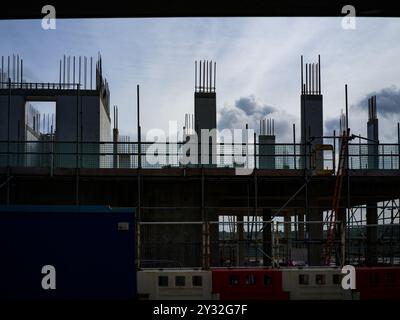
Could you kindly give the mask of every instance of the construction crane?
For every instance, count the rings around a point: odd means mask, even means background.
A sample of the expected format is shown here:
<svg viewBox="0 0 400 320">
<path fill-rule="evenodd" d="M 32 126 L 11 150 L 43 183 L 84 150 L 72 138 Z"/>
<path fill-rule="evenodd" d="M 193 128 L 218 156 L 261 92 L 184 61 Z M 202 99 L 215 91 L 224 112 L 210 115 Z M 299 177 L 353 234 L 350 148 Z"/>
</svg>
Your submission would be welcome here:
<svg viewBox="0 0 400 320">
<path fill-rule="evenodd" d="M 328 220 L 327 240 L 325 246 L 325 265 L 330 265 L 333 242 L 334 240 L 338 214 L 340 206 L 341 192 L 342 188 L 343 178 L 345 174 L 347 166 L 348 148 L 348 141 L 354 138 L 351 136 L 348 128 L 347 131 L 343 131 L 341 139 L 341 145 L 339 157 L 339 162 L 337 170 L 335 186 L 333 197 L 332 206 L 332 210 Z"/>
</svg>

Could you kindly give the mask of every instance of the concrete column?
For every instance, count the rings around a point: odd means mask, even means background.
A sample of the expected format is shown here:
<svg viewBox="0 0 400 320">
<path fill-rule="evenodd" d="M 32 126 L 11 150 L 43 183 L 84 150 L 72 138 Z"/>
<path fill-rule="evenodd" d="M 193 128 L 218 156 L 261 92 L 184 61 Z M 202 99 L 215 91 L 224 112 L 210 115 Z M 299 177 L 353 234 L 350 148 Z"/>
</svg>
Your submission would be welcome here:
<svg viewBox="0 0 400 320">
<path fill-rule="evenodd" d="M 262 169 L 275 169 L 275 135 L 259 135 L 259 168 Z"/>
<path fill-rule="evenodd" d="M 309 223 L 308 226 L 309 247 L 308 258 L 310 266 L 319 266 L 323 265 L 323 227 L 322 223 Z M 307 221 L 313 222 L 314 221 L 319 221 L 319 222 L 323 221 L 323 212 L 321 209 L 317 208 L 317 204 L 311 202 L 310 205 L 311 207 L 308 214 Z"/>
<path fill-rule="evenodd" d="M 266 224 L 263 230 L 263 246 L 262 248 L 263 252 L 268 256 L 267 258 L 264 254 L 263 259 L 263 265 L 266 266 L 271 266 L 272 264 L 270 257 L 272 257 L 272 231 L 271 233 L 272 225 L 270 224 Z M 271 219 L 271 209 L 263 209 L 263 221 L 270 221 Z"/>
<path fill-rule="evenodd" d="M 315 149 L 316 145 L 324 143 L 322 138 L 323 134 L 323 98 L 321 94 L 301 94 L 301 143 L 308 143 L 311 137 L 318 137 L 311 141 L 311 152 Z M 316 154 L 315 169 L 323 169 L 323 151 L 317 151 Z M 302 154 L 306 153 L 306 157 L 301 159 L 302 166 L 305 166 L 306 168 L 310 168 L 310 159 L 308 158 L 309 148 L 307 147 L 306 149 L 302 148 Z"/>
<path fill-rule="evenodd" d="M 366 261 L 367 265 L 377 265 L 377 226 L 372 226 L 367 228 L 367 254 Z M 373 202 L 369 202 L 367 205 L 367 212 L 366 216 L 367 220 L 367 225 L 377 225 L 378 221 L 377 203 Z"/>
</svg>

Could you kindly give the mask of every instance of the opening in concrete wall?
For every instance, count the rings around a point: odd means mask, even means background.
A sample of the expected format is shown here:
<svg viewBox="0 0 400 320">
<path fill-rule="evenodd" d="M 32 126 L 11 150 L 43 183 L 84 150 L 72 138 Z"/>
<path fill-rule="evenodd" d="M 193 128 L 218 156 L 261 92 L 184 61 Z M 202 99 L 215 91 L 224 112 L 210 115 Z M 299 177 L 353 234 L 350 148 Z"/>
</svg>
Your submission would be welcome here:
<svg viewBox="0 0 400 320">
<path fill-rule="evenodd" d="M 27 100 L 25 106 L 25 112 L 24 123 L 20 125 L 19 132 L 21 136 L 21 140 L 25 140 L 24 145 L 25 146 L 19 145 L 19 147 L 24 147 L 24 159 L 20 158 L 27 166 L 49 166 L 53 162 L 52 153 L 53 144 L 56 128 L 56 102 L 52 101 L 31 101 Z"/>
<path fill-rule="evenodd" d="M 56 130 L 56 101 L 30 101 L 26 101 L 25 114 L 25 122 L 26 130 L 30 130 L 32 135 L 26 134 L 26 140 L 31 140 L 33 134 L 40 139 L 39 135 L 45 135 L 54 134 Z"/>
</svg>

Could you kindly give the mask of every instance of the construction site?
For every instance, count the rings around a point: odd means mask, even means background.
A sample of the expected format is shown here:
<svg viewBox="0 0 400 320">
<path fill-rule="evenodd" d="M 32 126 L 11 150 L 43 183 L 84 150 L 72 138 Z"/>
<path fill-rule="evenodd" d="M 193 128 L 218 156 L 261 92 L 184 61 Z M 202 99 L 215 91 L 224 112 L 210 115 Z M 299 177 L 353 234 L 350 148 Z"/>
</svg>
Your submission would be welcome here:
<svg viewBox="0 0 400 320">
<path fill-rule="evenodd" d="M 393 127 L 393 143 L 381 143 L 379 135 L 379 99 L 372 95 L 368 100 L 368 113 L 356 115 L 365 119 L 367 137 L 354 134 L 348 124 L 349 115 L 347 85 L 343 89 L 343 112 L 340 118 L 340 129 L 324 136 L 322 70 L 320 57 L 308 64 L 299 56 L 299 71 L 292 76 L 299 78 L 299 124 L 293 123 L 293 139 L 284 143 L 276 142 L 274 119 L 259 119 L 259 128 L 252 128 L 254 133 L 243 141 L 221 142 L 211 133 L 207 142 L 200 135 L 201 130 L 217 130 L 217 108 L 216 63 L 212 61 L 196 61 L 194 67 L 193 112 L 186 113 L 182 135 L 175 141 L 157 142 L 145 140 L 141 131 L 139 86 L 131 89 L 137 92 L 136 110 L 137 114 L 136 140 L 119 134 L 118 107 L 111 104 L 109 87 L 102 70 L 103 58 L 63 57 L 59 64 L 59 78 L 53 83 L 29 83 L 24 80 L 23 59 L 14 55 L 1 58 L 0 113 L 0 202 L 9 205 L 100 205 L 136 208 L 136 266 L 138 270 L 144 268 L 278 267 L 287 266 L 341 266 L 349 264 L 363 266 L 399 265 L 400 258 L 400 125 Z M 181 162 L 190 144 L 199 146 L 191 159 L 200 159 L 206 154 L 207 161 Z M 37 101 L 54 104 L 54 114 L 43 114 L 34 106 Z M 148 162 L 148 149 L 157 145 L 157 163 Z M 300 126 L 301 137 L 296 136 L 295 126 Z M 244 122 L 242 130 L 246 133 L 250 130 Z M 234 156 L 244 160 L 239 164 Z"/>
</svg>

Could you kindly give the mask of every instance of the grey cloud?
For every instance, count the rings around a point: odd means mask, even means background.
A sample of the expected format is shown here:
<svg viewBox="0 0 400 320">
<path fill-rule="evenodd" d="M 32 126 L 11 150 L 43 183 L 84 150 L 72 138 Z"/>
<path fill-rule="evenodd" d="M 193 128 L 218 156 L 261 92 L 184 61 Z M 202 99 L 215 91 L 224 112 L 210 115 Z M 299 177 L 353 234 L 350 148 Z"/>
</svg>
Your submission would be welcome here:
<svg viewBox="0 0 400 320">
<path fill-rule="evenodd" d="M 339 129 L 339 116 L 336 118 L 331 118 L 327 119 L 324 123 L 325 129 L 325 135 L 331 135 L 334 129 L 337 133 Z"/>
<path fill-rule="evenodd" d="M 247 123 L 250 129 L 254 129 L 258 134 L 259 130 L 259 123 L 261 119 L 270 118 L 274 118 L 274 123 L 275 135 L 284 141 L 290 141 L 292 134 L 292 123 L 296 121 L 295 117 L 291 115 L 281 111 L 274 107 L 258 101 L 253 95 L 246 97 L 241 97 L 240 99 L 236 100 L 234 105 L 230 107 L 225 107 L 219 111 L 218 118 L 218 130 L 229 129 L 243 129 Z"/>
<path fill-rule="evenodd" d="M 243 97 L 236 101 L 235 106 L 246 113 L 246 115 L 252 115 L 257 114 L 262 116 L 271 113 L 275 111 L 275 108 L 272 107 L 267 105 L 263 105 L 257 102 L 254 96 L 250 96 L 248 97 Z"/>
<path fill-rule="evenodd" d="M 384 88 L 377 92 L 372 92 L 366 95 L 365 98 L 358 102 L 354 107 L 364 110 L 367 110 L 368 106 L 368 100 L 371 96 L 376 95 L 377 105 L 377 111 L 378 115 L 382 115 L 384 117 L 388 118 L 395 114 L 400 114 L 400 90 L 396 86 L 392 86 L 387 88 Z"/>
<path fill-rule="evenodd" d="M 254 96 L 249 96 L 247 97 L 242 97 L 236 101 L 233 107 L 225 107 L 219 112 L 219 116 L 218 127 L 220 130 L 228 128 L 235 129 L 244 128 L 246 123 L 249 124 L 249 127 L 254 129 L 258 128 L 259 119 L 260 120 L 266 117 L 276 111 L 274 107 L 263 104 L 256 100 Z"/>
</svg>

